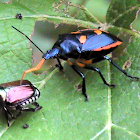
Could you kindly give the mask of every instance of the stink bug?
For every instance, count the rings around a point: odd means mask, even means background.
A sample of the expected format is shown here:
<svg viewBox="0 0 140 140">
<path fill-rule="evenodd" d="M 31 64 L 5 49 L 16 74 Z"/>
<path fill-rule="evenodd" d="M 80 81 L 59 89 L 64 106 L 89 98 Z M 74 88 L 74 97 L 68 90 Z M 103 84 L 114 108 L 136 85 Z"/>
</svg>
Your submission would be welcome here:
<svg viewBox="0 0 140 140">
<path fill-rule="evenodd" d="M 62 59 L 68 62 L 74 71 L 81 77 L 82 77 L 83 82 L 82 83 L 82 93 L 85 97 L 87 102 L 88 98 L 88 97 L 86 93 L 86 89 L 85 78 L 84 74 L 77 68 L 75 64 L 74 64 L 68 59 L 71 58 L 75 59 L 77 65 L 84 68 L 98 72 L 104 84 L 105 84 L 110 87 L 115 87 L 115 85 L 112 85 L 106 82 L 106 81 L 99 69 L 95 67 L 88 65 L 90 64 L 101 61 L 106 59 L 107 60 L 128 77 L 134 79 L 139 79 L 138 77 L 134 77 L 128 74 L 113 62 L 110 58 L 106 56 L 108 54 L 116 49 L 118 45 L 122 44 L 122 40 L 117 37 L 114 35 L 108 32 L 97 29 L 89 29 L 81 30 L 76 32 L 72 32 L 68 34 L 61 34 L 51 50 L 49 50 L 45 53 L 42 52 L 38 46 L 33 43 L 26 35 L 14 27 L 12 26 L 15 29 L 22 34 L 34 44 L 43 54 L 42 59 L 39 64 L 35 67 L 25 71 L 24 72 L 22 76 L 21 81 L 21 83 L 27 73 L 34 71 L 39 70 L 43 64 L 45 60 L 50 59 L 57 59 L 60 70 L 64 69 L 63 68 L 61 64 L 60 59 Z"/>
<path fill-rule="evenodd" d="M 5 118 L 6 116 L 8 127 L 10 122 L 9 116 L 12 119 L 16 119 L 21 113 L 23 111 L 31 111 L 33 112 L 41 109 L 42 107 L 36 102 L 35 101 L 39 98 L 40 94 L 39 90 L 27 80 L 23 80 L 21 85 L 20 83 L 20 79 L 19 81 L 15 81 L 7 83 L 1 84 L 0 87 L 0 105 L 3 109 L 5 112 Z M 37 107 L 33 108 L 25 107 L 29 105 L 29 104 L 33 104 Z M 16 110 L 16 112 L 15 113 L 12 111 Z M 13 114 L 17 113 L 16 114 L 16 115 Z"/>
</svg>

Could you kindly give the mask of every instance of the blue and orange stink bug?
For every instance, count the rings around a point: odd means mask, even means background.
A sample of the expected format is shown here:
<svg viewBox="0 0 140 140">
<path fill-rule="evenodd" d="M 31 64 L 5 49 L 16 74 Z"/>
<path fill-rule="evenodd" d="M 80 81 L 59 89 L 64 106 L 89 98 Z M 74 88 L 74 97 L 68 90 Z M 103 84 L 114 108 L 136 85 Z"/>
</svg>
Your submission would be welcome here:
<svg viewBox="0 0 140 140">
<path fill-rule="evenodd" d="M 114 87 L 116 85 L 112 85 L 108 83 L 107 83 L 104 77 L 98 68 L 88 65 L 90 64 L 98 62 L 106 59 L 107 60 L 128 77 L 134 79 L 139 79 L 138 77 L 134 77 L 130 75 L 129 75 L 112 61 L 108 56 L 105 56 L 116 49 L 118 45 L 122 44 L 122 40 L 117 37 L 114 35 L 108 32 L 97 29 L 89 29 L 81 30 L 76 32 L 72 32 L 67 34 L 61 34 L 51 50 L 49 50 L 45 53 L 42 52 L 38 46 L 33 43 L 26 35 L 14 27 L 12 26 L 15 29 L 22 34 L 32 42 L 43 54 L 42 59 L 39 64 L 35 67 L 25 71 L 24 72 L 22 76 L 21 81 L 22 81 L 27 73 L 34 71 L 39 70 L 43 64 L 45 60 L 52 59 L 57 59 L 60 70 L 64 69 L 63 68 L 61 64 L 60 59 L 67 61 L 75 72 L 80 76 L 81 76 L 83 81 L 82 84 L 82 93 L 85 97 L 87 102 L 88 98 L 88 97 L 86 93 L 86 89 L 85 78 L 84 74 L 77 68 L 75 64 L 74 64 L 68 59 L 71 58 L 75 59 L 77 65 L 86 69 L 92 70 L 98 72 L 104 84 L 105 84 L 110 87 Z"/>
</svg>

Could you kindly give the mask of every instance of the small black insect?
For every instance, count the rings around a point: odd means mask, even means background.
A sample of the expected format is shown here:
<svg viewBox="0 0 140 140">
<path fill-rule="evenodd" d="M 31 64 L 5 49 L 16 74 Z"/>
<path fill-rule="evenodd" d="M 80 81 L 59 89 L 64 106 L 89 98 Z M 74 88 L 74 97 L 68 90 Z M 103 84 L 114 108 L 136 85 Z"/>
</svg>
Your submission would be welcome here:
<svg viewBox="0 0 140 140">
<path fill-rule="evenodd" d="M 27 80 L 23 80 L 22 84 L 20 84 L 20 81 L 15 81 L 7 83 L 1 84 L 0 87 L 0 107 L 2 107 L 5 113 L 5 116 L 7 120 L 8 127 L 9 127 L 10 119 L 15 119 L 20 115 L 22 111 L 30 111 L 34 112 L 41 109 L 42 108 L 36 101 L 39 97 L 40 96 L 40 92 L 35 86 L 31 84 L 31 82 Z M 30 104 L 36 105 L 35 106 L 35 108 L 26 107 Z"/>
<path fill-rule="evenodd" d="M 19 14 L 17 13 L 15 17 L 17 18 L 15 19 L 21 19 L 22 21 L 22 14 L 20 12 Z"/>
<path fill-rule="evenodd" d="M 28 124 L 24 124 L 23 127 L 25 129 L 26 129 L 30 126 Z"/>
</svg>

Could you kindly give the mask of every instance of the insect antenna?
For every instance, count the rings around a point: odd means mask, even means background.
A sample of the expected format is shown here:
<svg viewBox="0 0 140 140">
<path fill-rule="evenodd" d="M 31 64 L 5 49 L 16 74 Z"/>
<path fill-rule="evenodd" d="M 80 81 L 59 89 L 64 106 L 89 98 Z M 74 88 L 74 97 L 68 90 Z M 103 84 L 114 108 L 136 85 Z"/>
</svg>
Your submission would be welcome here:
<svg viewBox="0 0 140 140">
<path fill-rule="evenodd" d="M 38 48 L 40 52 L 44 54 L 42 50 L 32 41 L 29 37 L 19 30 L 13 26 L 11 27 L 13 28 L 26 37 L 36 48 Z"/>
</svg>

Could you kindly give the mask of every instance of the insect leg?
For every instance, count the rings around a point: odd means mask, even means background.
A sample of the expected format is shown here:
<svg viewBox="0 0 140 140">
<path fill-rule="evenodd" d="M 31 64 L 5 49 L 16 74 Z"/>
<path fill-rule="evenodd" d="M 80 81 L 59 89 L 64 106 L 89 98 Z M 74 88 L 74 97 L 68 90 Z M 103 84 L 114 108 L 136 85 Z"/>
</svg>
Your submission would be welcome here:
<svg viewBox="0 0 140 140">
<path fill-rule="evenodd" d="M 43 107 L 41 106 L 36 102 L 33 102 L 35 103 L 31 103 L 37 107 L 33 108 L 25 108 L 21 106 L 17 106 L 17 110 L 19 110 L 19 112 L 16 116 L 15 119 L 20 116 L 22 111 L 29 111 L 34 112 L 39 110 Z"/>
<path fill-rule="evenodd" d="M 36 102 L 35 102 L 31 104 L 35 105 L 35 108 L 25 108 L 20 106 L 19 105 L 17 109 L 19 109 L 21 111 L 29 111 L 34 112 L 39 110 L 43 107 L 41 106 Z"/>
<path fill-rule="evenodd" d="M 86 65 L 87 64 L 92 64 L 91 63 L 93 62 L 91 61 L 89 61 L 90 63 L 86 63 L 89 62 L 87 61 L 82 61 L 86 64 L 85 64 L 79 62 L 78 61 L 77 59 L 76 62 L 78 66 L 79 64 L 79 66 L 90 70 L 94 70 L 94 71 L 98 72 L 98 73 L 102 79 L 104 83 L 105 84 L 110 87 L 115 87 L 115 85 L 111 85 L 107 83 L 105 79 L 99 69 L 92 66 Z"/>
<path fill-rule="evenodd" d="M 63 70 L 63 67 L 61 63 L 59 58 L 57 58 L 58 64 L 55 66 L 58 66 L 60 70 Z"/>
<path fill-rule="evenodd" d="M 67 60 L 68 64 L 69 63 L 76 73 L 77 73 L 81 76 L 83 80 L 82 85 L 82 93 L 85 97 L 86 98 L 85 101 L 88 101 L 88 95 L 86 93 L 86 88 L 85 81 L 85 77 L 83 73 L 79 70 L 78 69 L 71 61 Z"/>
<path fill-rule="evenodd" d="M 5 116 L 7 120 L 7 124 L 9 128 L 9 123 L 10 123 L 8 115 L 10 115 L 11 118 L 14 119 L 16 118 L 14 117 L 13 116 L 5 106 L 4 108 L 3 108 L 5 112 Z"/>
<path fill-rule="evenodd" d="M 128 73 L 123 70 L 110 59 L 109 57 L 105 56 L 103 57 L 110 62 L 112 64 L 119 70 L 123 73 L 128 77 L 134 79 L 140 79 L 139 77 L 134 77 L 128 74 L 126 74 Z"/>
<path fill-rule="evenodd" d="M 33 110 L 37 111 L 41 109 L 42 109 L 42 105 L 41 107 L 37 102 L 32 103 L 37 107 Z"/>
<path fill-rule="evenodd" d="M 104 77 L 98 68 L 92 67 L 94 66 L 85 65 L 84 69 L 85 68 L 91 70 L 93 70 L 97 72 L 98 72 L 98 73 L 100 76 L 105 85 L 109 86 L 110 87 L 115 87 L 115 85 L 108 84 L 105 79 Z"/>
<path fill-rule="evenodd" d="M 7 122 L 8 128 L 9 126 L 9 122 L 10 124 L 8 114 L 7 110 L 4 109 L 5 113 L 5 115 Z"/>
</svg>

